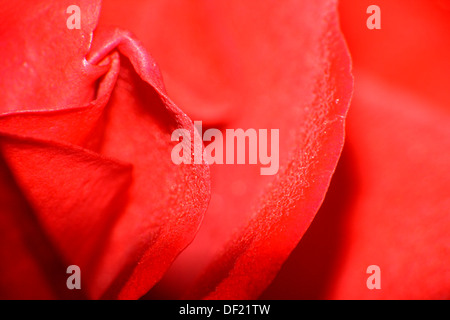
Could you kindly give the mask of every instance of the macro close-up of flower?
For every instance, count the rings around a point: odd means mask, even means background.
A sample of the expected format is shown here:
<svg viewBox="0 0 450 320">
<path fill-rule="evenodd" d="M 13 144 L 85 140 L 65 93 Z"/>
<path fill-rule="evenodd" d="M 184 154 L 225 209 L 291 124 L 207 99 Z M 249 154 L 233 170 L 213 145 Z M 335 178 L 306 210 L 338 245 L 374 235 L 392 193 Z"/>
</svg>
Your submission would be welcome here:
<svg viewBox="0 0 450 320">
<path fill-rule="evenodd" d="M 387 1 L 316 0 L 243 0 L 73 0 L 19 0 L 0 3 L 0 299 L 245 300 L 450 299 L 450 37 L 450 2 L 445 0 Z"/>
</svg>

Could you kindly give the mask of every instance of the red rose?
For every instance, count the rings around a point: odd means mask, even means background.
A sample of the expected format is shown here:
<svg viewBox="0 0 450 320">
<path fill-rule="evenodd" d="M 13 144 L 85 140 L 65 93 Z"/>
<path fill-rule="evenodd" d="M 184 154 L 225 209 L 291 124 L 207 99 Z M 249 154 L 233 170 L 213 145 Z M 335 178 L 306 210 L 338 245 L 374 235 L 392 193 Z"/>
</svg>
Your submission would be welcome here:
<svg viewBox="0 0 450 320">
<path fill-rule="evenodd" d="M 352 53 L 355 69 L 355 91 L 348 123 L 346 148 L 326 197 L 327 190 L 344 142 L 344 123 L 353 88 L 349 56 L 340 31 L 336 1 L 218 1 L 173 2 L 168 0 L 127 2 L 123 1 L 77 1 L 81 24 L 73 23 L 69 1 L 42 1 L 2 4 L 1 42 L 2 46 L 0 125 L 0 239 L 0 298 L 8 298 L 206 298 L 332 298 L 449 298 L 450 276 L 446 267 L 449 257 L 448 181 L 449 145 L 448 110 L 444 107 L 449 101 L 442 89 L 449 65 L 444 57 L 449 45 L 445 40 L 444 26 L 448 12 L 436 4 L 395 5 L 382 0 L 382 30 L 368 30 L 366 9 L 371 3 L 340 3 L 341 23 Z M 203 121 L 203 129 L 279 129 L 279 169 L 276 175 L 264 176 L 257 165 L 193 163 L 203 147 L 195 144 L 203 132 L 192 127 L 195 120 Z M 183 129 L 191 139 L 190 164 L 175 164 L 171 158 L 174 145 L 170 134 Z M 367 266 L 376 265 L 381 269 L 382 289 L 371 290 L 366 286 Z M 420 45 L 411 47 L 410 31 L 401 29 L 412 15 L 418 30 L 426 29 Z M 73 265 L 81 269 L 81 290 L 68 289 L 66 267 Z M 425 85 L 408 74 L 410 66 L 416 66 L 414 75 L 427 80 Z M 435 43 L 427 34 L 444 33 Z M 281 272 L 279 268 L 297 245 Z"/>
</svg>

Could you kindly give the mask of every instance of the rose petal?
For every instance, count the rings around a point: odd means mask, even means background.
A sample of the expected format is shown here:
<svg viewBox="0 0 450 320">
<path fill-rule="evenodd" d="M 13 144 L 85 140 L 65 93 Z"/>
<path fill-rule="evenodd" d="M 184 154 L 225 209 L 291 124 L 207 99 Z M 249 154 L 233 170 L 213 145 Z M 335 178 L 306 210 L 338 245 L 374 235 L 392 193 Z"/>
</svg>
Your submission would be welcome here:
<svg viewBox="0 0 450 320">
<path fill-rule="evenodd" d="M 108 106 L 108 111 L 101 153 L 113 158 L 133 164 L 134 179 L 125 211 L 115 226 L 101 262 L 98 282 L 98 286 L 107 288 L 108 282 L 112 275 L 117 276 L 113 286 L 108 289 L 105 297 L 138 298 L 151 288 L 162 276 L 174 259 L 192 240 L 197 231 L 209 201 L 209 168 L 204 162 L 200 165 L 184 165 L 176 166 L 171 159 L 171 151 L 174 145 L 170 137 L 173 130 L 180 128 L 188 129 L 192 136 L 199 134 L 195 131 L 190 119 L 174 105 L 166 95 L 157 66 L 140 44 L 128 33 L 118 30 L 100 30 L 96 32 L 90 60 L 101 60 L 101 56 L 116 48 L 121 52 L 121 67 L 117 82 Z"/>
<path fill-rule="evenodd" d="M 310 3 L 297 1 L 279 3 L 241 2 L 232 4 L 218 1 L 208 5 L 196 2 L 201 8 L 206 7 L 216 14 L 221 13 L 223 20 L 233 24 L 233 38 L 235 47 L 222 39 L 222 33 L 214 34 L 224 47 L 223 51 L 234 50 L 239 53 L 233 60 L 241 67 L 239 77 L 234 78 L 230 101 L 242 101 L 234 106 L 233 121 L 226 122 L 220 129 L 235 128 L 280 129 L 280 172 L 278 177 L 260 175 L 259 167 L 250 165 L 216 165 L 212 167 L 212 198 L 205 220 L 194 242 L 182 253 L 164 279 L 147 297 L 178 297 L 192 287 L 185 297 L 232 298 L 255 298 L 270 282 L 283 262 L 299 240 L 313 218 L 324 196 L 343 144 L 343 124 L 353 84 L 349 72 L 349 59 L 337 26 L 335 2 L 327 1 Z M 207 272 L 193 285 L 193 280 L 203 273 Z M 161 15 L 168 25 L 175 23 Z M 236 85 L 246 90 L 233 90 Z M 175 46 L 177 38 L 172 39 Z"/>
<path fill-rule="evenodd" d="M 369 30 L 363 27 L 368 16 L 365 11 L 372 1 L 341 1 L 342 24 L 355 62 L 355 92 L 348 123 L 347 143 L 340 172 L 334 186 L 327 195 L 327 201 L 296 250 L 262 299 L 276 298 L 289 299 L 304 298 L 369 299 L 449 299 L 450 286 L 449 261 L 450 253 L 448 184 L 450 179 L 448 167 L 450 141 L 447 87 L 450 69 L 446 54 L 450 48 L 450 43 L 447 34 L 450 12 L 443 1 L 377 1 L 381 9 L 382 30 Z M 369 290 L 365 284 L 369 276 L 366 272 L 368 266 L 374 264 L 381 267 L 381 290 Z M 310 264 L 321 268 L 311 268 Z"/>
<path fill-rule="evenodd" d="M 447 265 L 450 251 L 449 218 L 450 206 L 446 190 L 450 179 L 447 167 L 450 159 L 447 151 L 450 141 L 447 84 L 450 80 L 450 65 L 446 53 L 450 48 L 448 36 L 450 10 L 442 1 L 391 2 L 382 0 L 379 5 L 382 10 L 384 25 L 378 34 L 371 34 L 363 28 L 352 27 L 351 18 L 355 16 L 354 9 L 359 9 L 352 3 L 343 1 L 343 28 L 349 40 L 349 45 L 355 58 L 356 88 L 354 110 L 350 115 L 349 142 L 352 147 L 360 181 L 361 189 L 348 218 L 346 244 L 342 249 L 345 255 L 330 295 L 334 298 L 347 297 L 397 299 L 448 299 L 450 290 L 450 276 Z M 369 263 L 379 265 L 381 269 L 382 290 L 368 290 L 365 285 L 368 275 L 357 272 L 361 267 L 365 271 Z M 368 4 L 364 0 L 357 5 Z M 384 47 L 390 50 L 379 50 Z"/>
<path fill-rule="evenodd" d="M 450 9 L 446 1 L 437 0 L 397 1 L 381 0 L 376 2 L 368 0 L 355 1 L 349 0 L 341 0 L 340 7 L 342 29 L 349 44 L 354 66 L 364 72 L 378 77 L 387 83 L 410 90 L 427 99 L 436 106 L 448 111 L 450 102 L 450 95 L 448 95 L 448 84 L 450 80 L 450 60 L 448 56 L 450 41 L 448 34 L 450 27 Z M 366 26 L 366 21 L 370 15 L 366 13 L 367 8 L 373 4 L 379 5 L 381 12 L 381 30 L 369 30 Z"/>
<path fill-rule="evenodd" d="M 65 42 L 53 52 L 47 48 L 49 44 L 36 42 L 34 38 L 14 30 L 18 37 L 30 42 L 31 48 L 24 51 L 25 57 L 37 52 L 44 52 L 28 63 L 33 74 L 17 72 L 11 72 L 13 83 L 29 80 L 23 87 L 41 85 L 40 77 L 48 79 L 48 85 L 61 84 L 61 90 L 36 89 L 34 94 L 24 95 L 18 86 L 5 98 L 1 124 L 2 152 L 39 221 L 64 259 L 59 266 L 71 263 L 78 264 L 83 270 L 86 296 L 92 298 L 106 297 L 137 298 L 148 290 L 162 275 L 179 252 L 191 241 L 197 230 L 209 200 L 209 170 L 206 164 L 187 166 L 175 166 L 170 157 L 173 144 L 170 137 L 173 130 L 183 128 L 196 135 L 190 119 L 174 105 L 166 95 L 159 71 L 152 59 L 129 34 L 117 30 L 98 32 L 98 37 L 86 46 L 83 42 L 76 50 Z M 48 31 L 48 25 L 66 19 L 65 2 L 52 6 L 43 2 L 35 10 L 50 17 L 48 22 L 38 19 L 32 22 L 40 32 Z M 91 6 L 79 5 L 91 31 L 95 25 L 98 2 Z M 78 36 L 68 38 L 73 45 L 87 34 L 84 24 L 81 31 L 71 30 Z M 130 182 L 129 167 L 125 163 L 133 164 L 133 178 L 129 192 L 125 192 Z M 69 65 L 68 70 L 62 70 L 59 65 Z M 17 65 L 13 64 L 7 67 L 16 70 Z M 16 112 L 23 109 L 39 111 Z M 66 34 L 56 32 L 56 38 Z M 76 93 L 76 99 L 67 93 Z M 55 51 L 62 56 L 53 57 Z M 106 105 L 112 92 L 112 100 Z"/>
<path fill-rule="evenodd" d="M 285 262 L 274 280 L 259 298 L 263 300 L 283 299 L 288 300 L 309 299 L 307 300 L 326 299 L 336 274 L 336 270 L 342 257 L 342 242 L 345 238 L 345 225 L 358 185 L 357 177 L 353 169 L 352 155 L 347 141 L 323 203 L 311 224 L 299 243 Z"/>
<path fill-rule="evenodd" d="M 450 180 L 448 168 L 449 156 L 450 141 L 449 116 L 438 108 L 414 95 L 359 74 L 353 109 L 350 115 L 348 140 L 353 152 L 360 186 L 345 225 L 345 237 L 341 263 L 332 282 L 336 284 L 330 294 L 332 298 L 405 299 L 450 299 L 450 275 L 448 267 L 450 260 L 450 216 L 450 203 L 447 190 Z M 378 265 L 381 269 L 381 290 L 368 290 L 366 283 L 368 276 L 365 272 L 369 265 Z"/>
<path fill-rule="evenodd" d="M 76 106 L 58 110 L 48 110 L 12 112 L 0 115 L 0 122 L 1 132 L 10 134 L 51 141 L 57 141 L 61 143 L 67 143 L 90 149 L 94 151 L 98 151 L 103 136 L 104 120 L 104 109 L 114 88 L 119 70 L 120 66 L 117 52 L 104 62 L 111 64 L 102 66 L 105 73 L 98 87 L 97 95 L 97 99 L 80 106 Z"/>
<path fill-rule="evenodd" d="M 92 280 L 98 260 L 111 227 L 115 222 L 126 198 L 131 178 L 131 167 L 101 157 L 83 150 L 36 140 L 20 138 L 1 134 L 0 139 L 0 149 L 6 161 L 21 189 L 30 203 L 37 219 L 54 245 L 61 254 L 63 261 L 66 265 L 59 273 L 64 273 L 66 268 L 71 264 L 78 265 L 83 272 L 83 280 L 86 284 L 86 296 L 92 291 Z"/>
<path fill-rule="evenodd" d="M 201 119 L 206 123 L 221 123 L 235 116 L 234 112 L 241 101 L 236 92 L 245 93 L 245 88 L 241 87 L 236 79 L 244 75 L 242 68 L 247 67 L 241 61 L 239 47 L 247 43 L 236 43 L 239 30 L 239 20 L 244 17 L 236 16 L 232 20 L 229 13 L 233 11 L 234 4 L 223 1 L 205 1 L 185 2 L 160 0 L 154 1 L 141 0 L 135 1 L 131 7 L 128 2 L 121 0 L 114 0 L 103 3 L 99 25 L 114 25 L 133 32 L 143 43 L 161 67 L 164 79 L 171 97 L 193 119 Z"/>
<path fill-rule="evenodd" d="M 387 86 L 375 80 L 360 76 L 349 116 L 347 142 L 340 164 L 323 206 L 300 243 L 267 291 L 262 295 L 262 299 L 449 299 L 450 277 L 448 271 L 450 237 L 448 233 L 450 222 L 448 215 L 450 205 L 445 187 L 450 179 L 446 164 L 450 160 L 447 152 L 442 152 L 449 144 L 448 116 L 432 110 L 436 107 L 407 92 Z M 368 265 L 378 265 L 381 269 L 381 290 L 369 290 L 365 284 L 369 276 L 366 272 Z"/>
<path fill-rule="evenodd" d="M 2 22 L 0 29 L 1 44 L 0 57 L 2 61 L 0 67 L 0 72 L 2 76 L 0 82 L 0 113 L 22 110 L 44 110 L 64 108 L 69 105 L 76 106 L 88 102 L 94 98 L 95 90 L 94 84 L 102 70 L 87 64 L 84 58 L 89 49 L 92 38 L 92 34 L 97 22 L 100 5 L 100 0 L 90 1 L 86 0 L 76 1 L 81 10 L 81 29 L 67 29 L 66 22 L 70 15 L 65 12 L 74 1 L 64 0 L 56 2 L 47 0 L 29 1 L 20 0 L 12 2 L 2 2 L 0 13 Z"/>
<path fill-rule="evenodd" d="M 0 255 L 2 259 L 0 266 L 0 298 L 5 299 L 50 299 L 63 296 L 71 297 L 63 287 L 65 280 L 64 268 L 56 251 L 50 243 L 24 198 L 17 186 L 2 157 L 0 163 L 0 232 L 2 241 L 0 243 Z M 77 297 L 77 293 L 72 293 L 72 298 Z M 16 232 L 20 229 L 24 232 Z"/>
</svg>

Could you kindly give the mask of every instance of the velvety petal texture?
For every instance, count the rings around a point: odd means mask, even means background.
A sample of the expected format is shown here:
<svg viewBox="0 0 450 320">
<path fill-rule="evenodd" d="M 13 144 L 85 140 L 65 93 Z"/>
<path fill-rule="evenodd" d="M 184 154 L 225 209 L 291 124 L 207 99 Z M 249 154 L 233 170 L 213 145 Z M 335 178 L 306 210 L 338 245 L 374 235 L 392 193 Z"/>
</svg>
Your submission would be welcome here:
<svg viewBox="0 0 450 320">
<path fill-rule="evenodd" d="M 0 29 L 1 65 L 0 131 L 1 175 L 2 205 L 1 261 L 20 262 L 20 269 L 8 263 L 2 266 L 0 277 L 0 296 L 36 298 L 107 298 L 132 299 L 142 297 L 159 281 L 146 297 L 233 298 L 257 298 L 269 284 L 311 223 L 324 198 L 344 143 L 344 125 L 353 85 L 349 56 L 338 26 L 336 1 L 195 1 L 112 1 L 80 1 L 81 29 L 67 29 L 70 2 L 41 0 L 33 2 L 20 1 L 2 4 Z M 203 159 L 200 164 L 174 164 L 171 158 L 173 130 L 185 129 L 191 137 L 192 159 L 205 148 L 194 143 L 207 128 L 228 129 L 266 129 L 280 133 L 267 141 L 276 168 L 272 175 L 261 175 L 261 166 L 228 164 L 210 166 Z M 65 286 L 68 265 L 78 265 L 82 271 L 82 290 L 69 291 Z M 203 127 L 194 128 L 192 120 L 202 121 Z M 24 268 L 31 270 L 26 278 L 21 278 Z M 10 250 L 14 251 L 14 259 L 8 259 Z M 28 288 L 20 289 L 30 277 Z"/>
<path fill-rule="evenodd" d="M 2 238 L 1 260 L 6 262 L 1 275 L 0 296 L 8 298 L 61 298 L 74 296 L 90 298 L 140 298 L 161 277 L 172 261 L 192 240 L 198 228 L 209 200 L 209 169 L 205 163 L 193 166 L 174 166 L 170 156 L 173 145 L 170 138 L 172 131 L 179 128 L 186 129 L 193 137 L 197 134 L 190 119 L 167 98 L 158 68 L 151 57 L 129 33 L 115 29 L 94 31 L 100 10 L 100 1 L 80 1 L 82 21 L 81 30 L 66 28 L 68 2 L 37 1 L 32 3 L 20 1 L 4 5 L 1 11 L 7 21 L 1 27 L 5 35 L 0 43 L 9 49 L 2 51 L 2 74 L 10 75 L 1 79 L 2 90 L 0 124 L 0 148 L 2 160 L 2 194 L 1 216 L 5 223 Z M 82 291 L 74 293 L 66 288 L 66 267 L 77 264 L 82 270 Z M 29 277 L 34 279 L 22 290 L 18 289 Z M 23 270 L 29 267 L 31 272 L 23 279 Z M 32 33 L 24 27 L 24 22 L 34 29 Z M 17 259 L 9 259 L 11 250 Z M 19 268 L 12 268 L 18 262 Z"/>
<path fill-rule="evenodd" d="M 193 243 L 180 255 L 164 278 L 147 297 L 232 298 L 256 298 L 269 283 L 311 222 L 323 199 L 341 151 L 344 138 L 344 121 L 352 89 L 349 58 L 338 27 L 336 1 L 277 1 L 213 1 L 178 2 L 174 1 L 138 1 L 134 7 L 123 1 L 109 1 L 104 3 L 100 24 L 117 24 L 134 32 L 150 50 L 160 64 L 169 94 L 196 120 L 204 121 L 203 131 L 211 127 L 223 130 L 236 128 L 278 129 L 280 169 L 275 176 L 261 176 L 259 167 L 254 165 L 211 165 L 212 190 L 211 201 L 203 223 Z"/>
</svg>

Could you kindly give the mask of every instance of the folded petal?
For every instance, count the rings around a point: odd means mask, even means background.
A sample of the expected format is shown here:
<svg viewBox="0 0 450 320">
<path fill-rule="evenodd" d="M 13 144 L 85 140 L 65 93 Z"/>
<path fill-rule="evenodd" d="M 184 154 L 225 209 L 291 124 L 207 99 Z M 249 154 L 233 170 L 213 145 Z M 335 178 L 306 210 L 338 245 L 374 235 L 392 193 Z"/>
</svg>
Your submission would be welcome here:
<svg viewBox="0 0 450 320">
<path fill-rule="evenodd" d="M 342 149 L 344 121 L 352 89 L 349 58 L 337 25 L 335 1 L 308 2 L 304 1 L 270 2 L 204 2 L 198 1 L 191 10 L 209 10 L 210 18 L 220 15 L 223 26 L 209 29 L 221 46 L 219 52 L 235 52 L 229 60 L 220 60 L 222 56 L 209 53 L 211 59 L 218 59 L 226 66 L 237 67 L 239 72 L 233 79 L 233 85 L 226 88 L 232 92 L 228 100 L 232 105 L 231 114 L 219 128 L 223 130 L 237 128 L 278 129 L 280 134 L 279 149 L 280 170 L 276 176 L 261 176 L 260 167 L 253 165 L 212 165 L 212 196 L 205 220 L 195 240 L 180 256 L 166 276 L 147 297 L 179 297 L 208 298 L 256 298 L 270 282 L 284 261 L 307 229 L 322 201 Z M 161 17 L 169 26 L 174 22 L 162 13 Z M 199 18 L 191 23 L 201 26 L 203 21 Z M 176 46 L 178 38 L 174 36 L 172 46 Z M 184 53 L 180 47 L 180 58 Z M 231 34 L 229 39 L 223 34 Z M 213 101 L 211 109 L 216 108 Z"/>
<path fill-rule="evenodd" d="M 0 115 L 0 124 L 1 132 L 26 137 L 51 141 L 57 141 L 64 144 L 69 144 L 87 148 L 93 151 L 98 151 L 102 140 L 105 121 L 104 110 L 108 102 L 115 85 L 120 66 L 118 53 L 114 52 L 103 61 L 102 68 L 105 74 L 103 75 L 99 74 L 100 82 L 97 89 L 96 96 L 97 98 L 84 104 L 67 107 L 63 109 L 55 110 L 23 111 L 14 111 Z"/>
<path fill-rule="evenodd" d="M 139 298 L 160 278 L 176 256 L 190 243 L 198 228 L 209 200 L 209 170 L 206 164 L 176 166 L 171 159 L 172 143 L 170 134 L 176 129 L 184 128 L 193 138 L 197 134 L 190 119 L 167 97 L 159 70 L 153 60 L 130 34 L 117 30 L 93 32 L 99 10 L 99 2 L 80 3 L 83 24 L 81 30 L 70 30 L 65 27 L 67 2 L 52 4 L 42 1 L 33 6 L 28 6 L 22 18 L 12 7 L 5 11 L 11 14 L 12 33 L 20 40 L 18 45 L 12 45 L 15 37 L 6 38 L 5 44 L 17 58 L 8 60 L 1 72 L 11 75 L 11 81 L 2 85 L 12 88 L 1 102 L 0 130 L 1 150 L 13 180 L 23 193 L 32 215 L 57 253 L 58 264 L 39 256 L 35 262 L 40 266 L 56 268 L 59 272 L 70 264 L 80 265 L 83 273 L 83 296 L 90 298 Z M 49 42 L 38 42 L 36 37 L 18 26 L 23 21 L 30 21 L 42 38 L 44 33 L 50 32 Z M 61 291 L 53 292 L 57 298 L 66 295 L 65 281 Z M 30 43 L 22 53 L 14 50 L 22 46 L 24 42 Z M 61 21 L 64 25 L 52 34 L 51 29 Z M 43 288 L 39 295 L 50 296 L 51 291 Z M 10 248 L 20 250 L 21 242 Z M 55 287 L 60 288 L 61 282 L 58 277 Z M 15 230 L 20 240 L 21 229 Z M 8 272 L 1 276 L 7 280 Z M 33 12 L 37 19 L 30 18 Z"/>
<path fill-rule="evenodd" d="M 116 47 L 121 54 L 121 67 L 115 88 L 109 101 L 103 141 L 100 152 L 109 157 L 133 164 L 133 172 L 134 180 L 129 193 L 129 200 L 122 216 L 114 227 L 102 258 L 98 280 L 98 287 L 108 289 L 104 296 L 125 299 L 140 297 L 152 287 L 162 276 L 175 258 L 192 240 L 198 229 L 209 201 L 210 186 L 209 181 L 209 169 L 206 163 L 176 166 L 172 161 L 171 154 L 174 144 L 171 140 L 171 134 L 176 129 L 183 128 L 189 131 L 194 142 L 194 135 L 198 135 L 191 121 L 167 96 L 157 67 L 153 60 L 131 34 L 118 30 L 98 30 L 96 34 L 90 61 L 101 60 L 103 56 Z M 111 275 L 115 278 L 113 285 L 108 288 Z"/>
<path fill-rule="evenodd" d="M 241 101 L 237 93 L 242 93 L 246 91 L 235 79 L 246 75 L 241 68 L 246 68 L 246 64 L 242 60 L 240 47 L 248 45 L 247 38 L 239 39 L 240 26 L 246 17 L 240 16 L 238 12 L 232 13 L 236 6 L 247 6 L 240 3 L 231 3 L 224 1 L 173 1 L 159 0 L 155 1 L 141 0 L 135 1 L 131 7 L 128 2 L 121 0 L 110 0 L 103 3 L 99 24 L 118 26 L 124 29 L 132 31 L 136 36 L 152 54 L 162 69 L 162 73 L 170 95 L 177 105 L 182 106 L 183 110 L 193 119 L 201 119 L 207 123 L 221 123 L 235 116 L 234 112 Z M 247 9 L 242 10 L 244 16 Z"/>
</svg>

